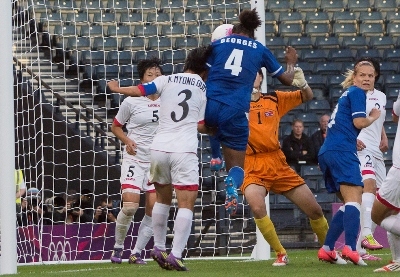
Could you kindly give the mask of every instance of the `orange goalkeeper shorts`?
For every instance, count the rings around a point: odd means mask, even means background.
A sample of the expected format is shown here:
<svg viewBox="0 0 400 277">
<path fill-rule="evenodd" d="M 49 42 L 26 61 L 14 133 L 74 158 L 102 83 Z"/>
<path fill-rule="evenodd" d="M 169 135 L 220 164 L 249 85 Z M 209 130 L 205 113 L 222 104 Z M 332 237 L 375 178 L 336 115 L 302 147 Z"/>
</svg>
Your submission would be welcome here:
<svg viewBox="0 0 400 277">
<path fill-rule="evenodd" d="M 252 155 L 246 155 L 244 168 L 245 174 L 243 185 L 240 188 L 243 194 L 247 186 L 251 184 L 259 185 L 265 187 L 267 191 L 271 191 L 278 194 L 288 191 L 305 183 L 304 179 L 299 176 L 286 162 L 286 157 L 280 149 L 274 152 L 263 153 Z"/>
</svg>

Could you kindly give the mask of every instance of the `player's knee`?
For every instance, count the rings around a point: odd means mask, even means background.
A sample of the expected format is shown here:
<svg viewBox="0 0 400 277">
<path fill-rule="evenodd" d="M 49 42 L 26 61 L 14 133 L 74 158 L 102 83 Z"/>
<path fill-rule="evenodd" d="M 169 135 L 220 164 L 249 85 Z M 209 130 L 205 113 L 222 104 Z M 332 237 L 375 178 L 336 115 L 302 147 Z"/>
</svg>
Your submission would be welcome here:
<svg viewBox="0 0 400 277">
<path fill-rule="evenodd" d="M 136 212 L 139 206 L 139 204 L 138 203 L 130 202 L 123 202 L 122 212 L 126 215 L 129 216 L 133 216 Z"/>
</svg>

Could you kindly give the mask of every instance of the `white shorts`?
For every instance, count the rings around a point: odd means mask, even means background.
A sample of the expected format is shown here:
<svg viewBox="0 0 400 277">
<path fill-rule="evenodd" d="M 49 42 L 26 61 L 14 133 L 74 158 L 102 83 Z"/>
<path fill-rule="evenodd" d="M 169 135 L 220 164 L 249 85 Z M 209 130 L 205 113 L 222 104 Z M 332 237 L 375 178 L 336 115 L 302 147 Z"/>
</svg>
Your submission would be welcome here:
<svg viewBox="0 0 400 277">
<path fill-rule="evenodd" d="M 389 208 L 395 210 L 400 211 L 400 168 L 395 168 L 397 167 L 392 166 L 388 172 L 387 176 L 380 189 L 377 194 L 377 199 L 383 204 Z"/>
<path fill-rule="evenodd" d="M 360 161 L 361 166 L 361 170 L 362 180 L 364 181 L 367 179 L 372 179 L 376 181 L 376 185 L 378 189 L 380 188 L 386 176 L 386 168 L 383 160 L 378 159 L 373 156 L 366 151 L 359 151 L 358 153 L 358 157 Z"/>
<path fill-rule="evenodd" d="M 124 158 L 122 163 L 121 170 L 121 176 L 120 180 L 122 193 L 127 192 L 135 193 L 140 194 L 141 191 L 149 192 L 151 191 L 155 191 L 154 185 L 148 183 L 149 177 L 150 163 L 140 162 L 130 158 Z"/>
<path fill-rule="evenodd" d="M 199 178 L 198 158 L 196 153 L 173 153 L 151 150 L 151 156 L 150 179 L 151 182 L 161 185 L 165 185 L 172 184 L 176 189 L 198 190 Z"/>
</svg>

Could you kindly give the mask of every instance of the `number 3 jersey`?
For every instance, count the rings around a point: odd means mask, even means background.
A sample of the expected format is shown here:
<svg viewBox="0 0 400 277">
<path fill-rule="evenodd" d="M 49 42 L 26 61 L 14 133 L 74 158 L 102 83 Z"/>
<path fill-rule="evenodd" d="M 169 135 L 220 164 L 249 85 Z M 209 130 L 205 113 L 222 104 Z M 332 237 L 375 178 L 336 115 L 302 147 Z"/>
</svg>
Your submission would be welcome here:
<svg viewBox="0 0 400 277">
<path fill-rule="evenodd" d="M 182 153 L 187 152 L 197 153 L 198 142 L 197 135 L 197 124 L 204 121 L 204 117 L 206 101 L 206 88 L 205 84 L 199 75 L 186 73 L 179 73 L 166 76 L 162 76 L 158 77 L 151 82 L 141 85 L 146 95 L 159 93 L 161 102 L 159 127 L 150 149 L 161 151 Z"/>
<path fill-rule="evenodd" d="M 207 97 L 229 105 L 246 112 L 249 110 L 249 105 L 254 82 L 257 73 L 263 66 L 272 77 L 277 77 L 284 73 L 283 69 L 270 50 L 254 39 L 234 34 L 216 41 L 212 43 L 213 51 L 208 61 L 209 69 L 208 77 L 206 82 L 207 86 Z"/>
<path fill-rule="evenodd" d="M 146 97 L 128 97 L 124 99 L 114 120 L 114 124 L 118 126 L 123 126 L 126 122 L 127 136 L 137 144 L 137 154 L 129 157 L 135 160 L 143 162 L 150 162 L 150 147 L 158 127 L 158 123 L 160 106 L 160 99 L 154 100 L 154 101 Z M 124 149 L 124 157 L 128 155 Z"/>
</svg>

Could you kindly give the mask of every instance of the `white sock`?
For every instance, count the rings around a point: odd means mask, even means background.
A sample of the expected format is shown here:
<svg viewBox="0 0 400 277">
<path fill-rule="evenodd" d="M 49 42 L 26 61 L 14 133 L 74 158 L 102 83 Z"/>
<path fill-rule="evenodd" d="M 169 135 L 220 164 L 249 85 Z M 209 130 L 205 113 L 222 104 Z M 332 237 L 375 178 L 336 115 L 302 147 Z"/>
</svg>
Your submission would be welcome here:
<svg viewBox="0 0 400 277">
<path fill-rule="evenodd" d="M 382 221 L 380 226 L 387 231 L 390 232 L 395 235 L 400 236 L 400 216 L 396 215 L 392 215 L 388 217 L 387 217 Z"/>
<path fill-rule="evenodd" d="M 124 241 L 125 239 L 132 220 L 132 216 L 128 216 L 124 214 L 122 210 L 118 213 L 116 224 L 115 237 L 115 243 L 114 248 L 123 248 L 124 246 Z"/>
<path fill-rule="evenodd" d="M 181 258 L 184 248 L 190 235 L 192 223 L 193 216 L 193 212 L 189 209 L 185 208 L 180 208 L 178 210 L 174 224 L 174 233 L 173 246 L 171 252 L 176 258 Z"/>
<path fill-rule="evenodd" d="M 364 193 L 362 194 L 361 213 L 360 217 L 361 219 L 361 233 L 363 237 L 367 235 L 372 234 L 372 225 L 371 212 L 374 200 L 375 200 L 375 195 L 372 193 Z"/>
<path fill-rule="evenodd" d="M 393 234 L 389 232 L 387 232 L 387 236 L 391 252 L 392 256 L 392 261 L 396 262 L 400 262 L 400 237 Z"/>
<path fill-rule="evenodd" d="M 154 235 L 154 246 L 155 246 L 161 250 L 166 250 L 166 245 L 165 247 L 166 242 L 167 226 L 168 219 L 170 207 L 171 206 L 156 202 L 154 205 L 152 212 L 152 224 Z"/>
<path fill-rule="evenodd" d="M 145 215 L 143 218 L 138 231 L 138 237 L 134 248 L 131 252 L 132 254 L 139 253 L 139 255 L 146 246 L 148 242 L 153 235 L 152 222 L 152 217 Z"/>
</svg>

